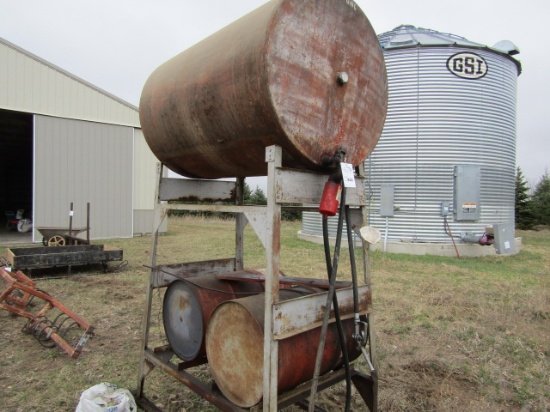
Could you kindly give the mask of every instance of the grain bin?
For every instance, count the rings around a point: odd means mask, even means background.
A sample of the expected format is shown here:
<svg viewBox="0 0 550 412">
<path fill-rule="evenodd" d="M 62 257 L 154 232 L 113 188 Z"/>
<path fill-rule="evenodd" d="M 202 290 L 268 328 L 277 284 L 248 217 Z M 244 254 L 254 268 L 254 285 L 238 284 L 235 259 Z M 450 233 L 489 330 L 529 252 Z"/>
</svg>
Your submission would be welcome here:
<svg viewBox="0 0 550 412">
<path fill-rule="evenodd" d="M 514 222 L 516 122 L 516 98 L 517 78 L 521 71 L 521 65 L 513 56 L 520 51 L 509 41 L 502 41 L 491 47 L 470 41 L 462 37 L 407 25 L 403 25 L 379 36 L 387 68 L 389 93 L 388 113 L 382 135 L 377 146 L 365 163 L 365 171 L 369 179 L 369 191 L 372 201 L 369 215 L 370 224 L 382 230 L 388 246 L 406 243 L 423 245 L 422 251 L 437 253 L 439 245 L 452 243 L 451 235 L 458 244 L 482 238 L 487 226 Z M 302 234 L 320 236 L 320 219 L 315 214 L 305 214 Z M 424 247 L 431 244 L 437 246 L 430 251 Z"/>
</svg>

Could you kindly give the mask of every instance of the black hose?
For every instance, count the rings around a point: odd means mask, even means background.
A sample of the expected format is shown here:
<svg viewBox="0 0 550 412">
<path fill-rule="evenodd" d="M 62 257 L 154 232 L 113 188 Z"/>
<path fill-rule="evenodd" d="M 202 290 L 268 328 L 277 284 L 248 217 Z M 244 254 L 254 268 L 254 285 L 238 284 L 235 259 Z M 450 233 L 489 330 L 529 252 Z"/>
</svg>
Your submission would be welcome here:
<svg viewBox="0 0 550 412">
<path fill-rule="evenodd" d="M 331 258 L 328 229 L 328 220 L 325 216 L 322 221 L 323 229 L 323 233 L 325 257 L 327 269 L 327 275 L 330 283 L 329 294 L 332 294 L 332 299 L 339 341 L 341 347 L 345 370 L 346 380 L 346 400 L 345 411 L 349 412 L 351 405 L 351 371 L 347 347 L 346 338 L 343 329 L 340 315 L 338 301 L 336 293 L 334 294 L 336 277 L 337 273 L 342 233 L 343 228 L 345 197 L 345 188 L 342 188 L 340 209 L 339 214 L 334 255 L 333 262 L 331 262 Z M 311 399 L 312 403 L 315 400 Z"/>
</svg>

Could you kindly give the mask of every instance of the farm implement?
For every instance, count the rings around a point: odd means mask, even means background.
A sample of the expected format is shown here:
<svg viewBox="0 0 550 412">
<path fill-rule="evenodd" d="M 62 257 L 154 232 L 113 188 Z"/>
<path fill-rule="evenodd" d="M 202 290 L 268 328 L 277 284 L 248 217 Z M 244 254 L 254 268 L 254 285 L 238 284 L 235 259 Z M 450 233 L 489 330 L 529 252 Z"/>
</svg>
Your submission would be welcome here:
<svg viewBox="0 0 550 412">
<path fill-rule="evenodd" d="M 6 310 L 15 315 L 22 316 L 28 320 L 21 330 L 35 337 L 42 346 L 49 348 L 57 346 L 66 352 L 73 359 L 79 356 L 84 346 L 93 335 L 94 327 L 46 292 L 36 288 L 36 283 L 20 271 L 12 272 L 0 267 L 0 276 L 7 283 L 7 287 L 0 294 L 0 308 Z M 43 306 L 36 312 L 31 312 L 32 307 L 37 306 L 37 301 L 43 302 Z"/>
</svg>

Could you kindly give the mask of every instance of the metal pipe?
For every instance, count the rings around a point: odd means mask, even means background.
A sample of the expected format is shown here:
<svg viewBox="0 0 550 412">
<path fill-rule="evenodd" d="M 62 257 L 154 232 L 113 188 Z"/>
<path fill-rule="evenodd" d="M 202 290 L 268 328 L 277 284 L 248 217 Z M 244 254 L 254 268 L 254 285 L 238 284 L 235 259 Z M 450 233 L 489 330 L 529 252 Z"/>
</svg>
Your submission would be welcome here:
<svg viewBox="0 0 550 412">
<path fill-rule="evenodd" d="M 454 239 L 454 237 L 452 234 L 451 229 L 448 223 L 447 217 L 444 217 L 444 224 L 446 229 L 446 233 L 450 236 L 458 259 L 460 259 L 460 255 Z"/>
</svg>

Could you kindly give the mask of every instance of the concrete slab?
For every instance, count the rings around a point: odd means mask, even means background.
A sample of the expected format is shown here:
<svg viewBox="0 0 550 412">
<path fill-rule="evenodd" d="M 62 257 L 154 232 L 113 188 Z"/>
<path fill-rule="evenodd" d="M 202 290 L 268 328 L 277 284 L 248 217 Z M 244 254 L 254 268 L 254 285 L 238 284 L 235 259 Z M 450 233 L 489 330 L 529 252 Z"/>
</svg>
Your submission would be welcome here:
<svg viewBox="0 0 550 412">
<path fill-rule="evenodd" d="M 417 255 L 430 255 L 456 257 L 457 253 L 452 243 L 430 243 L 408 242 L 387 242 L 386 249 L 386 253 L 395 253 Z M 483 246 L 476 244 L 457 243 L 456 247 L 461 257 L 476 257 L 497 255 L 495 248 L 492 246 Z M 322 237 L 305 234 L 299 231 L 298 238 L 319 244 L 323 243 Z M 515 250 L 511 255 L 520 253 L 522 244 L 522 238 L 515 238 Z M 383 251 L 384 245 L 382 240 L 378 243 L 371 246 L 370 251 Z M 347 241 L 342 240 L 342 247 L 347 248 Z M 356 244 L 359 248 L 361 244 L 358 236 Z M 331 239 L 331 244 L 334 245 L 334 239 Z"/>
</svg>

